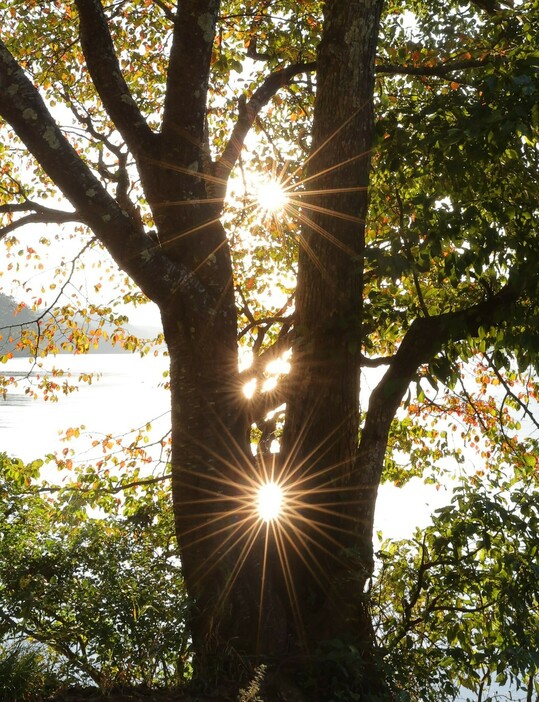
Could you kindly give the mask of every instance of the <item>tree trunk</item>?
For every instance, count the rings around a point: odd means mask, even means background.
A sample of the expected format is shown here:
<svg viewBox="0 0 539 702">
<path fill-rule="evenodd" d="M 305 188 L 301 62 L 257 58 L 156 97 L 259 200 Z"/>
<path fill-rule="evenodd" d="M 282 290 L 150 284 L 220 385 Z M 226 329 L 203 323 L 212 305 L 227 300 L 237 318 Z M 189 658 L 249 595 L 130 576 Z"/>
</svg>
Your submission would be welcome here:
<svg viewBox="0 0 539 702">
<path fill-rule="evenodd" d="M 364 589 L 372 567 L 372 533 L 366 533 L 362 525 L 373 510 L 376 493 L 359 494 L 360 477 L 356 469 L 358 451 L 363 252 L 371 148 L 373 141 L 373 111 L 374 63 L 382 2 L 335 2 L 327 6 L 323 38 L 318 53 L 317 83 L 312 150 L 308 165 L 305 207 L 309 221 L 304 230 L 299 262 L 296 316 L 297 342 L 295 346 L 283 446 L 286 464 L 285 475 L 292 475 L 291 483 L 301 477 L 303 530 L 311 546 L 307 560 L 302 551 L 293 557 L 294 586 L 300 609 L 303 648 L 315 657 L 323 652 L 338 663 L 329 675 L 341 670 L 341 684 L 364 696 L 383 694 L 384 686 L 375 664 L 374 643 Z M 327 694 L 327 677 L 319 676 L 320 700 Z M 381 462 L 385 451 L 386 434 L 381 443 Z"/>
<path fill-rule="evenodd" d="M 372 102 L 377 31 L 382 2 L 339 1 L 326 10 L 324 36 L 319 50 L 313 144 L 305 181 L 304 210 L 306 217 L 300 255 L 296 313 L 296 341 L 290 378 L 285 429 L 279 456 L 252 459 L 249 446 L 249 425 L 238 381 L 235 329 L 230 325 L 233 303 L 227 283 L 232 270 L 221 256 L 220 288 L 208 289 L 216 281 L 215 268 L 206 276 L 211 251 L 195 251 L 182 232 L 200 228 L 212 215 L 199 213 L 199 219 L 181 222 L 166 214 L 173 192 L 186 192 L 179 175 L 174 189 L 165 178 L 157 189 L 163 202 L 160 232 L 163 249 L 184 262 L 191 257 L 212 301 L 213 313 L 202 320 L 182 308 L 161 307 L 171 362 L 173 441 L 173 498 L 184 576 L 193 604 L 192 619 L 196 677 L 207 682 L 251 673 L 259 662 L 269 664 L 266 694 L 272 699 L 330 700 L 333 693 L 368 696 L 385 690 L 375 666 L 374 643 L 363 590 L 371 571 L 371 539 L 359 525 L 373 512 L 375 493 L 369 494 L 369 505 L 357 498 L 360 480 L 355 468 L 358 452 L 362 269 L 370 153 L 373 136 Z M 285 518 L 277 524 L 261 524 L 254 510 L 256 487 L 264 470 L 275 473 L 285 488 L 288 505 Z M 218 251 L 219 231 L 209 245 Z M 261 465 L 275 460 L 276 466 Z"/>
</svg>

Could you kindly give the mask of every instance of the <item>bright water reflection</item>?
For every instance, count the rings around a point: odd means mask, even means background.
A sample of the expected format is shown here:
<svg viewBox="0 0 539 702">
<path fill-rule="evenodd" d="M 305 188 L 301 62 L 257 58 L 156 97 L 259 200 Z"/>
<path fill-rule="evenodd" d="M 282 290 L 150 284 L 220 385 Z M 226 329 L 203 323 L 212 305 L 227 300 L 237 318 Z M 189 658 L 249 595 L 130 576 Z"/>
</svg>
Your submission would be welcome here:
<svg viewBox="0 0 539 702">
<path fill-rule="evenodd" d="M 67 446 L 76 450 L 73 462 L 99 460 L 102 456 L 101 450 L 92 448 L 92 441 L 103 439 L 107 434 L 121 435 L 152 422 L 153 438 L 160 438 L 169 430 L 169 393 L 162 387 L 164 382 L 163 373 L 168 367 L 168 358 L 141 357 L 128 354 L 91 354 L 86 356 L 58 356 L 55 360 L 47 359 L 47 368 L 52 368 L 53 364 L 71 373 L 69 382 L 78 386 L 76 391 L 68 395 L 59 394 L 58 402 L 34 400 L 23 393 L 27 382 L 21 379 L 19 387 L 9 393 L 5 401 L 0 398 L 0 450 L 28 461 L 62 450 Z M 380 486 L 376 519 L 376 530 L 381 529 L 385 537 L 404 538 L 411 535 L 416 526 L 424 526 L 429 523 L 432 511 L 450 500 L 450 494 L 444 489 L 438 491 L 415 478 L 401 490 L 387 484 Z M 0 373 L 21 378 L 31 369 L 28 359 L 13 359 L 0 368 Z M 79 438 L 68 443 L 61 441 L 60 434 L 70 427 L 81 427 L 85 427 Z M 91 385 L 77 380 L 83 373 L 94 373 Z M 52 480 L 51 469 L 46 466 L 45 476 Z M 35 383 L 35 378 L 30 378 L 30 383 Z"/>
<path fill-rule="evenodd" d="M 27 359 L 13 359 L 0 368 L 2 374 L 15 377 L 19 383 L 18 387 L 8 392 L 6 399 L 0 399 L 0 449 L 25 460 L 30 460 L 61 449 L 65 446 L 59 435 L 69 427 L 86 426 L 83 435 L 73 447 L 82 453 L 87 450 L 93 439 L 109 434 L 123 434 L 156 419 L 156 431 L 165 431 L 169 422 L 169 394 L 163 387 L 163 373 L 168 367 L 168 358 L 147 358 L 126 354 L 94 354 L 87 356 L 58 356 L 55 360 L 47 359 L 47 369 L 52 368 L 53 364 L 69 373 L 68 382 L 78 387 L 75 391 L 66 395 L 60 392 L 57 402 L 33 399 L 24 392 L 26 387 L 35 386 L 37 373 L 43 375 L 43 370 L 34 370 L 27 381 L 24 377 L 32 367 Z M 91 373 L 93 377 L 91 385 L 79 380 L 81 375 Z"/>
</svg>

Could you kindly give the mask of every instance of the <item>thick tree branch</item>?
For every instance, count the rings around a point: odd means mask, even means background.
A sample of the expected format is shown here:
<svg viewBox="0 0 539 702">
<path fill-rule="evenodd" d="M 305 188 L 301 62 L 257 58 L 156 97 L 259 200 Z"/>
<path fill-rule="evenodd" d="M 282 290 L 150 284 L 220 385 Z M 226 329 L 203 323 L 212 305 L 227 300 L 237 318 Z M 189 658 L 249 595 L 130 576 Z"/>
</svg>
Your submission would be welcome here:
<svg viewBox="0 0 539 702">
<path fill-rule="evenodd" d="M 146 295 L 158 304 L 162 304 L 173 296 L 187 296 L 192 313 L 208 316 L 213 308 L 209 295 L 194 273 L 180 263 L 173 263 L 130 216 L 110 195 L 66 139 L 48 110 L 39 93 L 0 40 L 0 114 L 12 127 L 29 150 L 98 238 L 102 241 L 118 264 L 141 288 Z"/>
<path fill-rule="evenodd" d="M 80 40 L 90 75 L 107 111 L 132 153 L 136 155 L 145 147 L 149 147 L 153 134 L 139 110 L 123 77 L 108 26 L 106 17 L 100 0 L 76 0 L 80 23 Z"/>
<path fill-rule="evenodd" d="M 456 71 L 461 71 L 483 67 L 492 62 L 492 57 L 488 55 L 482 59 L 453 61 L 437 64 L 433 66 L 418 66 L 391 64 L 378 64 L 375 68 L 376 74 L 395 75 L 407 75 L 441 77 L 446 77 Z"/>
<path fill-rule="evenodd" d="M 412 323 L 388 369 L 371 395 L 366 419 L 361 438 L 356 466 L 360 473 L 364 488 L 375 489 L 380 480 L 389 427 L 409 385 L 420 366 L 429 362 L 450 342 L 476 336 L 480 327 L 489 327 L 508 322 L 511 318 L 514 307 L 530 285 L 537 285 L 539 273 L 533 269 L 531 276 L 523 265 L 523 269 L 513 271 L 508 283 L 496 294 L 484 301 L 465 309 L 426 318 L 418 318 Z"/>
<path fill-rule="evenodd" d="M 238 338 L 240 338 L 253 329 L 259 327 L 264 327 L 267 331 L 273 324 L 280 323 L 290 323 L 291 318 L 287 316 L 277 316 L 270 316 L 258 319 L 252 319 L 238 334 Z"/>
<path fill-rule="evenodd" d="M 62 224 L 70 222 L 82 222 L 81 217 L 76 213 L 57 211 L 53 210 L 49 212 L 42 212 L 36 211 L 21 217 L 0 228 L 0 240 L 10 233 L 24 226 L 31 224 Z M 5 211 L 4 206 L 0 206 L 0 212 Z"/>
<path fill-rule="evenodd" d="M 505 2 L 494 0 L 472 0 L 472 4 L 479 8 L 485 12 L 490 15 L 494 15 L 502 11 L 504 7 L 514 9 L 514 4 L 513 0 L 508 0 Z"/>
<path fill-rule="evenodd" d="M 368 357 L 363 354 L 360 355 L 361 361 L 361 367 L 374 368 L 379 367 L 383 365 L 389 365 L 393 362 L 394 356 L 386 357 Z"/>
<path fill-rule="evenodd" d="M 47 207 L 29 200 L 19 203 L 8 203 L 0 206 L 0 215 L 6 213 L 15 213 L 30 212 L 0 228 L 0 240 L 10 233 L 26 225 L 42 223 L 45 224 L 62 224 L 70 222 L 84 222 L 77 212 L 68 212 Z"/>
<path fill-rule="evenodd" d="M 239 101 L 239 112 L 237 121 L 234 127 L 229 141 L 216 165 L 216 176 L 226 182 L 228 177 L 238 158 L 245 139 L 255 120 L 260 111 L 282 87 L 288 85 L 295 76 L 307 72 L 314 71 L 316 67 L 316 62 L 297 63 L 270 74 L 256 90 L 248 101 L 244 99 Z"/>
<path fill-rule="evenodd" d="M 207 91 L 215 31 L 219 14 L 220 0 L 182 0 L 177 9 L 167 77 L 166 94 L 163 117 L 162 132 L 168 143 L 186 147 L 191 143 L 196 158 L 204 147 Z"/>
</svg>

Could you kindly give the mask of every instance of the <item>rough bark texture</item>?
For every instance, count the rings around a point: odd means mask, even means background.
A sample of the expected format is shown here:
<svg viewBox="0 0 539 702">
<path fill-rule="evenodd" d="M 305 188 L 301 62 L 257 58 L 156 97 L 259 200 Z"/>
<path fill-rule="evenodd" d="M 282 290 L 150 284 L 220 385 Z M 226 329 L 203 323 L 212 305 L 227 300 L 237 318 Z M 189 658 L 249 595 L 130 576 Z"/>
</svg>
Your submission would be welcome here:
<svg viewBox="0 0 539 702">
<path fill-rule="evenodd" d="M 305 529 L 313 543 L 311 565 L 300 555 L 294 559 L 293 571 L 303 630 L 303 645 L 312 654 L 337 640 L 348 643 L 365 652 L 372 647 L 369 619 L 363 597 L 364 584 L 370 572 L 357 539 L 357 525 L 363 518 L 365 505 L 356 498 L 357 477 L 352 470 L 356 459 L 359 424 L 358 408 L 362 312 L 362 277 L 365 221 L 367 209 L 367 189 L 373 133 L 372 101 L 376 47 L 381 2 L 335 2 L 326 8 L 324 34 L 319 50 L 312 152 L 307 168 L 307 190 L 304 200 L 310 226 L 305 228 L 299 260 L 294 358 L 283 443 L 287 471 L 300 473 L 305 489 Z M 364 691 L 378 689 L 378 681 L 364 679 Z M 357 661 L 342 661 L 341 665 L 357 665 Z"/>
</svg>

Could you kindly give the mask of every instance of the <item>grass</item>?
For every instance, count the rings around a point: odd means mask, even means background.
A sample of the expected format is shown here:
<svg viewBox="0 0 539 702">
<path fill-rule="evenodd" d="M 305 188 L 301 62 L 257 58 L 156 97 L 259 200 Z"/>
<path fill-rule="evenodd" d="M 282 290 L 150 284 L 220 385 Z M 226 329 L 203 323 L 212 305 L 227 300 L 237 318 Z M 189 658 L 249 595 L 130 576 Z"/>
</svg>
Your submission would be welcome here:
<svg viewBox="0 0 539 702">
<path fill-rule="evenodd" d="M 14 644 L 0 646 L 0 699 L 12 702 L 32 702 L 43 699 L 53 686 L 55 677 L 50 665 L 43 654 L 39 649 L 27 644 L 13 643 Z"/>
</svg>

